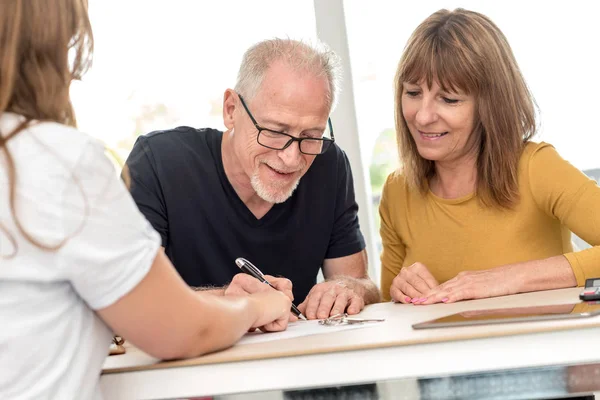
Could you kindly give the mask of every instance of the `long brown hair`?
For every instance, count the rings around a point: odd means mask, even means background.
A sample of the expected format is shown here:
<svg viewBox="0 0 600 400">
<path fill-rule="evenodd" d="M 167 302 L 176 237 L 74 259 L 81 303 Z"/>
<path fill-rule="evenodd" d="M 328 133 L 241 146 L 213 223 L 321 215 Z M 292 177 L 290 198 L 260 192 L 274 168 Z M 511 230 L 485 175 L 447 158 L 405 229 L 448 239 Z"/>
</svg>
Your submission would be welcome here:
<svg viewBox="0 0 600 400">
<path fill-rule="evenodd" d="M 12 112 L 24 116 L 25 120 L 10 132 L 0 132 L 0 154 L 4 154 L 9 185 L 9 205 L 19 232 L 29 241 L 35 245 L 45 249 L 52 249 L 60 246 L 46 246 L 29 234 L 18 220 L 15 207 L 17 173 L 14 161 L 6 144 L 34 121 L 52 121 L 72 126 L 76 125 L 74 114 L 69 95 L 70 84 L 73 79 L 80 79 L 90 66 L 93 49 L 93 38 L 88 13 L 87 0 L 0 0 L 0 115 L 6 112 Z M 16 242 L 4 226 L 0 224 L 0 228 L 12 242 L 14 248 L 13 257 L 16 252 Z"/>
<path fill-rule="evenodd" d="M 517 171 L 520 157 L 524 146 L 536 132 L 535 103 L 522 75 L 506 38 L 497 26 L 487 17 L 479 13 L 458 8 L 453 11 L 443 10 L 437 11 L 420 24 L 409 39 L 399 63 L 395 78 L 395 109 L 396 129 L 400 156 L 404 173 L 411 185 L 426 194 L 429 180 L 435 175 L 434 162 L 421 157 L 403 116 L 402 104 L 403 82 L 418 83 L 425 80 L 430 88 L 434 80 L 446 91 L 462 91 L 476 97 L 475 135 L 477 150 L 477 194 L 485 205 L 506 208 L 512 208 L 519 200 Z"/>
</svg>

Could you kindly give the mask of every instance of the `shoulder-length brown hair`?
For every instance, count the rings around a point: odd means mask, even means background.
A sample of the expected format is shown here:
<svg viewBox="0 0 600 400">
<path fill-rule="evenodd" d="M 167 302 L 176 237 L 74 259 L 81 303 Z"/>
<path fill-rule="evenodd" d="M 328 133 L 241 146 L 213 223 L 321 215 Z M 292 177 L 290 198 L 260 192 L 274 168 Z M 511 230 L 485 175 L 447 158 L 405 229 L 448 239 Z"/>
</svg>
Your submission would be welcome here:
<svg viewBox="0 0 600 400">
<path fill-rule="evenodd" d="M 6 112 L 12 112 L 25 117 L 24 122 L 10 132 L 0 132 L 0 154 L 4 155 L 9 184 L 9 204 L 19 231 L 32 243 L 42 248 L 49 249 L 26 232 L 16 217 L 15 208 L 15 194 L 16 174 L 14 161 L 6 144 L 33 121 L 52 121 L 72 126 L 76 124 L 69 94 L 71 80 L 81 78 L 90 65 L 93 47 L 93 38 L 88 13 L 87 0 L 0 0 L 0 115 Z M 0 230 L 4 231 L 15 245 L 15 240 L 0 223 Z"/>
<path fill-rule="evenodd" d="M 506 38 L 497 26 L 487 17 L 479 13 L 458 8 L 453 11 L 443 10 L 437 11 L 420 24 L 409 39 L 398 66 L 395 78 L 395 116 L 399 153 L 404 173 L 408 181 L 425 195 L 428 188 L 428 182 L 435 174 L 434 162 L 421 157 L 404 119 L 402 107 L 403 83 L 419 83 L 425 81 L 431 88 L 433 81 L 437 81 L 442 89 L 448 91 L 461 91 L 475 96 L 476 101 L 474 131 L 477 149 L 477 194 L 485 205 L 511 209 L 519 200 L 517 171 L 520 157 L 525 144 L 536 132 L 535 103 L 522 75 Z"/>
</svg>

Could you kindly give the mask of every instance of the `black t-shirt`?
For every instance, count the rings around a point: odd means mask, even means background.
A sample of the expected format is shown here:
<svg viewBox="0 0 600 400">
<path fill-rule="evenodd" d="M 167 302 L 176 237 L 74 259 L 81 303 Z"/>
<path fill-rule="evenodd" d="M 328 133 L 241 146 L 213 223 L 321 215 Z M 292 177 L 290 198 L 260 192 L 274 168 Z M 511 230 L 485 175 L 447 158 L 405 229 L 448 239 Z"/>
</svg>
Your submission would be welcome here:
<svg viewBox="0 0 600 400">
<path fill-rule="evenodd" d="M 240 271 L 234 261 L 238 256 L 248 259 L 266 274 L 286 277 L 292 281 L 295 301 L 301 303 L 316 282 L 317 274 L 325 259 L 345 256 L 357 253 L 366 247 L 360 231 L 351 170 L 346 154 L 335 144 L 325 153 L 316 157 L 291 197 L 283 203 L 274 205 L 261 219 L 257 219 L 240 199 L 227 178 L 223 167 L 221 150 L 222 132 L 216 130 L 179 127 L 172 130 L 158 131 L 139 137 L 127 161 L 131 180 L 131 193 L 141 211 L 160 234 L 168 256 L 186 283 L 192 286 L 226 285 Z"/>
</svg>

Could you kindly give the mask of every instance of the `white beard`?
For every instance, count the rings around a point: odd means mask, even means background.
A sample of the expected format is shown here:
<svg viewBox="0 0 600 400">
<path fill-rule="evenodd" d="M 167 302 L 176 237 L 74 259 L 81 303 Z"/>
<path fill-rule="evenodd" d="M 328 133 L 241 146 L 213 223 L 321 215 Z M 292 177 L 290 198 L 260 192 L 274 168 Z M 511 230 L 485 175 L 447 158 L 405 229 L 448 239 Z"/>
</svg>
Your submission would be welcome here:
<svg viewBox="0 0 600 400">
<path fill-rule="evenodd" d="M 293 193 L 299 184 L 300 178 L 291 184 L 284 187 L 278 187 L 278 185 L 273 182 L 266 184 L 260 179 L 258 167 L 253 173 L 250 181 L 252 187 L 260 198 L 267 202 L 276 204 L 285 202 Z"/>
</svg>

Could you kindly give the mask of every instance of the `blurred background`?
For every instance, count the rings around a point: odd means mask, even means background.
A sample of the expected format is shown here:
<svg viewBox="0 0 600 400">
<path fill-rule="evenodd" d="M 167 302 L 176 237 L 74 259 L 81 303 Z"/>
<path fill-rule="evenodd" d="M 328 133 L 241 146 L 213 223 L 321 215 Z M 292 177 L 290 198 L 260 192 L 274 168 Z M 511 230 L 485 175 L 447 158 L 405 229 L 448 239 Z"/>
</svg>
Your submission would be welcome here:
<svg viewBox="0 0 600 400">
<path fill-rule="evenodd" d="M 137 136 L 156 130 L 184 125 L 222 129 L 222 100 L 225 89 L 233 87 L 243 52 L 256 41 L 277 36 L 308 40 L 318 38 L 332 46 L 343 57 L 345 78 L 342 101 L 332 116 L 336 140 L 349 155 L 353 169 L 362 226 L 369 246 L 371 275 L 378 282 L 379 259 L 378 207 L 381 188 L 387 175 L 398 167 L 393 110 L 393 78 L 400 55 L 410 34 L 423 19 L 439 9 L 460 7 L 482 12 L 491 18 L 506 35 L 539 107 L 540 130 L 537 139 L 552 143 L 563 157 L 582 170 L 600 175 L 600 130 L 594 118 L 600 104 L 600 82 L 598 78 L 595 1 L 572 0 L 567 8 L 564 1 L 531 2 L 521 1 L 453 1 L 431 0 L 421 2 L 329 0 L 299 1 L 268 0 L 203 2 L 184 0 L 153 2 L 138 0 L 103 0 L 90 2 L 90 12 L 95 38 L 94 65 L 83 81 L 72 84 L 72 96 L 80 129 L 102 140 L 118 164 L 125 160 Z"/>
</svg>

